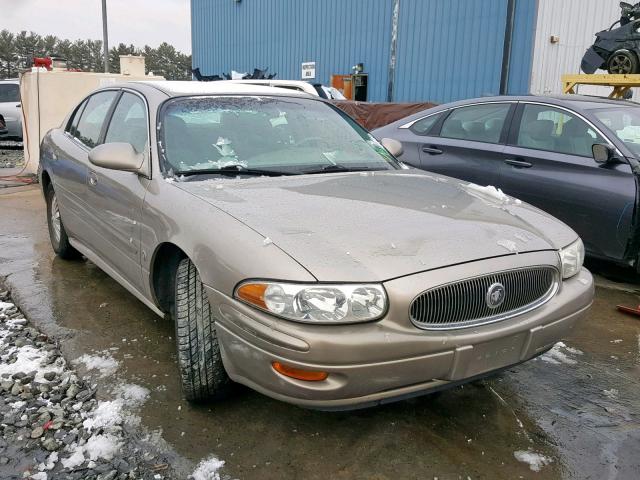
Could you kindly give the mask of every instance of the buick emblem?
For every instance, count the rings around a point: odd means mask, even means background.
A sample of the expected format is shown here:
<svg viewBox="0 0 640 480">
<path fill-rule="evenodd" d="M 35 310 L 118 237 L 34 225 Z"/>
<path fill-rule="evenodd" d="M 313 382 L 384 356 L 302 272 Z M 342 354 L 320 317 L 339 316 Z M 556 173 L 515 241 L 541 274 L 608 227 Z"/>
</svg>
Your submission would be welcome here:
<svg viewBox="0 0 640 480">
<path fill-rule="evenodd" d="M 501 283 L 497 282 L 491 285 L 487 291 L 485 298 L 486 305 L 490 308 L 494 309 L 500 306 L 504 302 L 506 294 L 504 286 Z"/>
</svg>

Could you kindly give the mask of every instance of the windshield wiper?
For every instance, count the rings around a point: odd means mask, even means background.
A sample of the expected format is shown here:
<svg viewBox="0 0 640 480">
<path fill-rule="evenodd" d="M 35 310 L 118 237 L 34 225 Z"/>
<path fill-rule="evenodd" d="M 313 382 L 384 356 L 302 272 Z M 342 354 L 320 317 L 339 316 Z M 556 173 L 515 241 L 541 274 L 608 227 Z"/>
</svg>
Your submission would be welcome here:
<svg viewBox="0 0 640 480">
<path fill-rule="evenodd" d="M 365 167 L 349 167 L 339 164 L 331 164 L 320 168 L 308 170 L 300 173 L 305 174 L 317 174 L 321 173 L 344 172 L 354 172 L 374 170 L 380 170 L 380 169 Z"/>
<path fill-rule="evenodd" d="M 206 175 L 207 174 L 213 175 L 218 174 L 230 176 L 241 175 L 264 176 L 278 176 L 293 175 L 293 173 L 266 169 L 258 169 L 245 167 L 237 164 L 229 165 L 215 169 L 195 169 L 175 172 L 176 176 Z"/>
</svg>

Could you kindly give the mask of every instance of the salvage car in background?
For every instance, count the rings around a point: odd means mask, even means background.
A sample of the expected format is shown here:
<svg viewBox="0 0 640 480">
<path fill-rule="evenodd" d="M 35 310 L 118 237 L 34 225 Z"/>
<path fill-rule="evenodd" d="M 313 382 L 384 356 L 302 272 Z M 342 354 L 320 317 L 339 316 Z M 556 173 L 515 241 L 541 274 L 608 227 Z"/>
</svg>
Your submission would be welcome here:
<svg viewBox="0 0 640 480">
<path fill-rule="evenodd" d="M 473 99 L 443 105 L 415 114 L 373 131 L 378 138 L 389 137 L 401 141 L 405 151 L 403 161 L 418 168 L 486 185 L 495 185 L 505 192 L 544 210 L 570 225 L 583 239 L 588 255 L 639 268 L 640 228 L 640 206 L 638 202 L 638 176 L 640 172 L 640 107 L 636 103 L 592 97 L 573 95 L 561 97 L 514 96 Z"/>
<path fill-rule="evenodd" d="M 249 85 L 259 85 L 286 89 L 308 93 L 313 96 L 317 96 L 324 99 L 339 100 L 345 100 L 344 95 L 334 87 L 323 85 L 319 83 L 312 83 L 300 80 L 263 79 L 241 79 L 239 80 L 221 80 L 225 82 Z"/>
<path fill-rule="evenodd" d="M 0 80 L 0 140 L 10 139 L 15 140 L 22 140 L 22 116 L 20 99 L 19 80 Z"/>
<path fill-rule="evenodd" d="M 40 177 L 46 200 L 51 244 L 63 259 L 85 255 L 159 315 L 175 320 L 179 366 L 185 395 L 192 401 L 225 394 L 233 380 L 280 400 L 315 408 L 338 409 L 376 404 L 454 386 L 537 356 L 547 350 L 581 318 L 593 300 L 591 273 L 582 268 L 583 246 L 575 232 L 550 215 L 494 190 L 404 168 L 391 153 L 400 154 L 399 143 L 388 138 L 380 143 L 337 108 L 319 98 L 281 89 L 219 82 L 138 82 L 98 90 L 80 103 L 59 128 L 50 131 L 43 140 Z"/>
<path fill-rule="evenodd" d="M 620 20 L 611 25 L 609 29 L 596 33 L 596 41 L 584 54 L 581 64 L 581 70 L 588 74 L 593 74 L 598 69 L 605 69 L 611 74 L 635 74 L 640 72 L 640 2 L 632 5 L 626 2 L 620 2 L 621 14 Z M 620 24 L 618 28 L 613 28 L 616 24 Z"/>
</svg>

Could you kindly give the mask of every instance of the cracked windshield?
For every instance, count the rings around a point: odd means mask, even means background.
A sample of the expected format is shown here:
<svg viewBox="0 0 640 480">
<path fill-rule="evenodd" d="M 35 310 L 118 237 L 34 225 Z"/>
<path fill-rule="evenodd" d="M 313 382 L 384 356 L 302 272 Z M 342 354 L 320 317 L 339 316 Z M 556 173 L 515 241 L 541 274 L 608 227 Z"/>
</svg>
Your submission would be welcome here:
<svg viewBox="0 0 640 480">
<path fill-rule="evenodd" d="M 376 139 L 342 113 L 319 101 L 285 98 L 280 99 L 248 97 L 228 98 L 195 98 L 173 101 L 164 109 L 162 135 L 164 150 L 165 169 L 177 175 L 204 174 L 231 170 L 246 174 L 279 174 L 285 175 L 342 171 L 386 170 L 400 168 L 398 163 L 380 144 Z"/>
</svg>

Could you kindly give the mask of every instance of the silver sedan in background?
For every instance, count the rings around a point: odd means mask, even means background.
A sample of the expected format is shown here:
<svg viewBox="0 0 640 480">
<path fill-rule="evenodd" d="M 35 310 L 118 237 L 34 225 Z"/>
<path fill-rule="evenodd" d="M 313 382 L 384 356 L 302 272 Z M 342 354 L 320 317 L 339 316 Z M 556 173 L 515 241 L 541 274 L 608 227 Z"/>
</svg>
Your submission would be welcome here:
<svg viewBox="0 0 640 480">
<path fill-rule="evenodd" d="M 22 140 L 23 133 L 22 130 L 22 117 L 19 84 L 19 80 L 0 80 L 0 140 L 10 139 L 13 140 Z"/>
<path fill-rule="evenodd" d="M 396 159 L 402 152 L 397 141 L 374 138 L 341 111 L 317 97 L 270 87 L 190 82 L 141 82 L 108 87 L 94 92 L 75 107 L 61 126 L 47 133 L 41 148 L 40 178 L 46 201 L 52 247 L 61 258 L 89 258 L 159 315 L 175 322 L 179 367 L 185 396 L 192 401 L 224 396 L 236 381 L 282 401 L 322 409 L 355 408 L 409 397 L 468 382 L 539 355 L 553 346 L 587 311 L 593 299 L 593 278 L 582 266 L 584 250 L 577 233 L 556 219 L 497 190 L 407 168 Z"/>
</svg>

